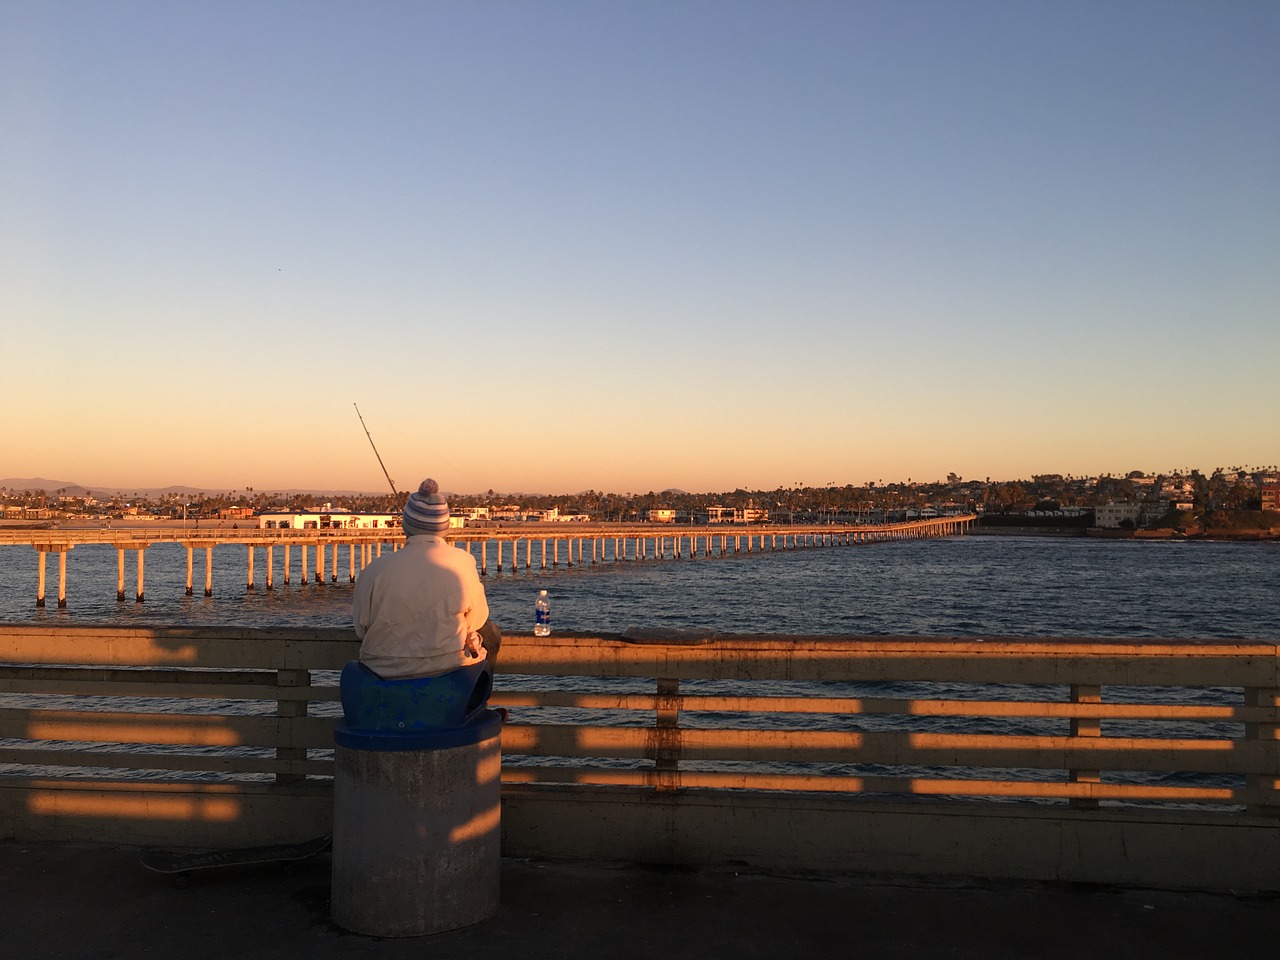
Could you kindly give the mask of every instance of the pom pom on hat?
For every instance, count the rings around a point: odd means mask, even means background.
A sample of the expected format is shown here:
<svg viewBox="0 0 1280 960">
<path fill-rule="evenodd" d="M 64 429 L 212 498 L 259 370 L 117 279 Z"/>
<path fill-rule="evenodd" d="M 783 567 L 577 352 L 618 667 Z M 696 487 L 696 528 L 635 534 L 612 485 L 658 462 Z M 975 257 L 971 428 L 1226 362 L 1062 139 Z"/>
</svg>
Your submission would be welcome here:
<svg viewBox="0 0 1280 960">
<path fill-rule="evenodd" d="M 441 534 L 450 528 L 450 511 L 446 500 L 439 492 L 439 484 L 433 479 L 428 478 L 422 481 L 417 492 L 410 495 L 404 509 L 402 523 L 406 536 L 412 536 L 418 534 Z"/>
</svg>

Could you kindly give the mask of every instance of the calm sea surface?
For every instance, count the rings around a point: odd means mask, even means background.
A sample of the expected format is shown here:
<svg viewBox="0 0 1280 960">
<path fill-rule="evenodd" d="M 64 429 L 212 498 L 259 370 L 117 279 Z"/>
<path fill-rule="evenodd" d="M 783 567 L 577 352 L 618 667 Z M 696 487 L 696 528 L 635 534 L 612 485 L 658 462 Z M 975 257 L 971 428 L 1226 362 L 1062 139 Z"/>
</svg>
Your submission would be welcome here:
<svg viewBox="0 0 1280 960">
<path fill-rule="evenodd" d="M 1158 638 L 1280 639 L 1280 543 L 1188 543 L 968 536 L 959 538 L 732 555 L 728 557 L 577 565 L 570 569 L 529 570 L 490 572 L 485 583 L 494 619 L 508 631 L 531 631 L 534 599 L 544 587 L 552 598 L 553 629 L 612 633 L 637 628 L 701 628 L 723 633 Z M 110 545 L 77 546 L 68 556 L 68 607 L 57 609 L 57 558 L 48 568 L 46 608 L 36 608 L 37 554 L 27 547 L 0 547 L 0 622 L 294 626 L 347 626 L 353 587 L 349 583 L 299 584 L 295 550 L 294 583 L 285 585 L 278 565 L 274 591 L 264 590 L 263 550 L 257 551 L 257 590 L 246 591 L 246 549 L 239 545 L 214 550 L 214 597 L 203 598 L 203 553 L 196 551 L 195 597 L 185 597 L 185 550 L 177 544 L 156 544 L 146 554 L 145 602 L 135 603 L 136 554 L 126 554 L 126 602 L 116 601 L 117 553 Z M 794 695 L 925 697 L 949 694 L 928 683 L 836 684 L 825 682 L 795 684 Z M 1239 723 L 1185 732 L 1142 721 L 1110 721 L 1109 736 L 1242 736 Z M 832 775 L 979 776 L 981 769 L 815 765 L 813 771 Z M 1241 786 L 1236 775 L 1131 774 L 1107 772 L 1103 779 Z M 997 732 L 1065 736 L 1066 721 L 1029 718 L 1002 721 Z M 535 708 L 521 715 L 533 722 L 633 722 L 624 718 L 581 717 L 573 709 Z M 939 732 L 992 732 L 983 718 L 937 718 L 915 721 Z M 1148 695 L 1168 702 L 1222 702 L 1213 691 L 1160 688 Z M 689 681 L 687 692 L 777 693 L 730 681 Z M 498 674 L 498 687 L 517 689 L 562 684 L 564 678 L 525 678 Z M 897 717 L 841 718 L 843 728 L 892 729 Z M 689 713 L 683 719 L 692 726 L 717 726 L 742 721 Z M 47 775 L 48 768 L 0 764 L 0 774 Z M 780 719 L 789 725 L 821 727 L 823 716 L 794 715 Z M 1027 689 L 1028 698 L 1063 699 L 1067 691 Z M 42 697 L 43 706 L 78 708 L 74 698 Z M 1015 771 L 1026 779 L 1053 779 L 1056 771 Z M 0 705 L 26 706 L 29 697 L 0 695 Z M 60 776 L 92 776 L 93 768 L 56 769 Z M 593 689 L 610 681 L 577 679 L 574 686 Z M 732 769 L 731 762 L 703 762 L 703 769 Z M 345 550 L 338 568 L 340 581 L 349 579 Z M 137 709 L 174 709 L 140 702 Z M 504 757 L 504 763 L 519 764 L 529 758 Z M 179 776 L 158 770 L 145 776 Z M 987 696 L 979 685 L 969 695 Z"/>
<path fill-rule="evenodd" d="M 577 565 L 550 570 L 495 571 L 492 552 L 486 586 L 494 619 L 508 631 L 529 631 L 538 589 L 549 589 L 554 628 L 590 632 L 616 632 L 645 627 L 706 628 L 725 633 L 968 635 L 1280 639 L 1280 543 L 1176 542 L 968 536 L 946 539 L 744 554 L 726 557 Z M 182 623 L 260 626 L 347 626 L 352 589 L 344 549 L 337 583 L 299 585 L 295 550 L 293 584 L 284 585 L 276 550 L 275 590 L 264 590 L 263 550 L 257 550 L 257 590 L 246 591 L 246 548 L 223 546 L 214 551 L 214 597 L 203 597 L 203 552 L 196 551 L 195 596 L 185 597 L 185 550 L 177 544 L 156 544 L 146 551 L 144 603 L 135 603 L 136 553 L 126 552 L 126 602 L 116 601 L 117 553 L 111 545 L 79 545 L 68 554 L 68 607 L 57 609 L 57 558 L 50 555 L 46 584 L 47 607 L 36 608 L 37 555 L 30 547 L 0 546 L 0 623 Z"/>
</svg>

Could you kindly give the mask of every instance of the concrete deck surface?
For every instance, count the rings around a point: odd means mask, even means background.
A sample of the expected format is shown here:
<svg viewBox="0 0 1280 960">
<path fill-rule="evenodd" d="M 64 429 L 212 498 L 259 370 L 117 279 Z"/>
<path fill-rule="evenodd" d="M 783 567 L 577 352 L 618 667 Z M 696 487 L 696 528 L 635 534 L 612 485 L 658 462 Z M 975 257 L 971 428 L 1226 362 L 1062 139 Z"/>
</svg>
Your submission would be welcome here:
<svg viewBox="0 0 1280 960">
<path fill-rule="evenodd" d="M 453 960 L 502 957 L 610 960 L 740 958 L 975 958 L 1158 958 L 1164 960 L 1272 954 L 1280 937 L 1280 897 L 1137 890 L 1041 884 L 901 881 L 840 876 L 794 877 L 720 869 L 691 871 L 620 865 L 503 860 L 501 909 L 492 920 L 461 930 L 403 941 L 351 935 L 331 925 L 328 915 L 329 861 L 327 853 L 287 869 L 274 865 L 216 870 L 193 876 L 185 887 L 141 868 L 134 847 L 0 843 L 0 956 L 17 959 L 232 958 L 449 958 Z"/>
</svg>

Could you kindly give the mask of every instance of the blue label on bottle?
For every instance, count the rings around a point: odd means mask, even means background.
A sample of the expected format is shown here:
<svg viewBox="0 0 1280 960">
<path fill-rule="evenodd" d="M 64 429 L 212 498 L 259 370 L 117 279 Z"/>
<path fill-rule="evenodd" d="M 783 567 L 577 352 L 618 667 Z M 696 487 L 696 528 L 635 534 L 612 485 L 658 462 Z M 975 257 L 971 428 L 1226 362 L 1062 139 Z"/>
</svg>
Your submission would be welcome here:
<svg viewBox="0 0 1280 960">
<path fill-rule="evenodd" d="M 535 612 L 535 624 L 544 624 L 549 623 L 549 611 L 538 609 Z"/>
</svg>

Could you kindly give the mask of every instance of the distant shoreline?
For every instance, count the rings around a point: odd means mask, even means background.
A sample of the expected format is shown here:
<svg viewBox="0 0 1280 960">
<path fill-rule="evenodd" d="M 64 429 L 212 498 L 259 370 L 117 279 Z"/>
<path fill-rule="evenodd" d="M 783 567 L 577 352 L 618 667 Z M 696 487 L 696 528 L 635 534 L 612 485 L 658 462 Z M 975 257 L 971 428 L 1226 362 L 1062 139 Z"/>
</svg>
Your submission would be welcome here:
<svg viewBox="0 0 1280 960">
<path fill-rule="evenodd" d="M 986 527 L 975 525 L 966 532 L 964 536 L 991 536 L 996 537 L 1023 536 L 1069 538 L 1073 539 L 1122 540 L 1189 542 L 1203 541 L 1274 542 L 1280 541 L 1280 532 L 1261 530 L 1257 531 L 1211 530 L 1189 534 L 1166 529 L 1152 530 L 1120 530 L 1093 528 L 1067 528 L 1003 526 L 997 527 Z"/>
</svg>

